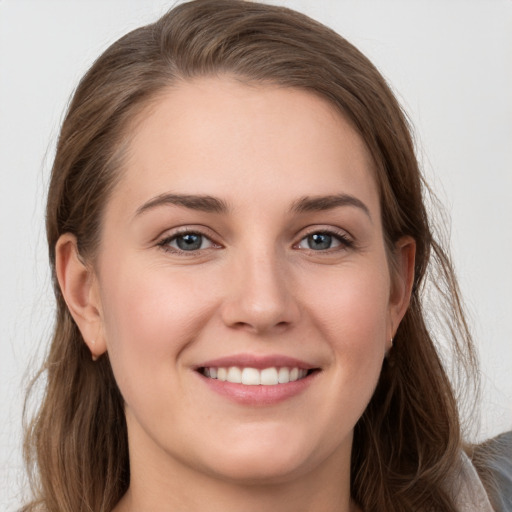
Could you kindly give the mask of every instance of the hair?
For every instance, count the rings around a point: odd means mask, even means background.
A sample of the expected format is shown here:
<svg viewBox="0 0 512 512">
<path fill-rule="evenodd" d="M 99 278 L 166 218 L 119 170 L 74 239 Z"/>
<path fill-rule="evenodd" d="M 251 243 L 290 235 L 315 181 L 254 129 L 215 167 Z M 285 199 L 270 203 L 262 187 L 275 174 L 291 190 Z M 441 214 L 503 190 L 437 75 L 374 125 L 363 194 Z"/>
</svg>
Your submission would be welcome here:
<svg viewBox="0 0 512 512">
<path fill-rule="evenodd" d="M 372 156 L 380 195 L 382 221 L 392 270 L 395 242 L 405 235 L 416 241 L 415 275 L 410 305 L 397 331 L 393 349 L 383 363 L 380 379 L 371 401 L 355 427 L 351 463 L 351 497 L 364 511 L 455 511 L 455 505 L 447 482 L 458 468 L 462 439 L 456 396 L 438 352 L 443 336 L 434 330 L 424 308 L 426 290 L 435 290 L 440 320 L 448 334 L 453 360 L 465 375 L 476 375 L 474 350 L 449 257 L 434 236 L 424 204 L 430 193 L 420 173 L 408 120 L 383 77 L 364 55 L 332 30 L 299 13 L 285 8 L 237 0 L 199 0 L 178 5 L 153 24 L 138 28 L 115 42 L 98 58 L 80 82 L 69 105 L 58 140 L 47 201 L 46 226 L 56 305 L 56 320 L 51 346 L 37 379 L 45 378 L 45 393 L 38 412 L 26 427 L 25 457 L 35 497 L 23 510 L 110 512 L 128 488 L 130 479 L 127 434 L 123 403 L 106 354 L 94 362 L 66 306 L 55 275 L 55 243 L 64 232 L 76 235 L 79 253 L 85 260 L 92 261 L 99 243 L 102 214 L 110 194 L 121 175 L 130 140 L 128 127 L 171 85 L 201 77 L 229 75 L 244 82 L 298 88 L 326 99 L 359 133 Z"/>
</svg>

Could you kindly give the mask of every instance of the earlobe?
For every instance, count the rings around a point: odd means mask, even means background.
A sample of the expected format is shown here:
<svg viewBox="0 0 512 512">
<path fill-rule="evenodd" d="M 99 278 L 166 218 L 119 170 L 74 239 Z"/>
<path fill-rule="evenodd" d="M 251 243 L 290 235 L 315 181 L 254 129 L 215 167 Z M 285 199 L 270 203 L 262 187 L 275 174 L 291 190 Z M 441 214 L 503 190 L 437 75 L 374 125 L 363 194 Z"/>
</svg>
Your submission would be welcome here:
<svg viewBox="0 0 512 512">
<path fill-rule="evenodd" d="M 96 359 L 106 351 L 106 343 L 103 335 L 101 311 L 101 306 L 97 286 L 97 281 L 93 271 L 82 259 L 78 251 L 76 236 L 66 233 L 59 238 L 56 245 L 56 274 L 62 294 L 69 310 L 91 352 L 92 358 Z"/>
<path fill-rule="evenodd" d="M 395 244 L 393 272 L 392 279 L 393 280 L 390 301 L 390 324 L 389 328 L 388 339 L 392 339 L 395 335 L 397 328 L 406 312 L 409 305 L 414 281 L 414 276 L 416 245 L 415 240 L 409 236 L 404 236 Z"/>
</svg>

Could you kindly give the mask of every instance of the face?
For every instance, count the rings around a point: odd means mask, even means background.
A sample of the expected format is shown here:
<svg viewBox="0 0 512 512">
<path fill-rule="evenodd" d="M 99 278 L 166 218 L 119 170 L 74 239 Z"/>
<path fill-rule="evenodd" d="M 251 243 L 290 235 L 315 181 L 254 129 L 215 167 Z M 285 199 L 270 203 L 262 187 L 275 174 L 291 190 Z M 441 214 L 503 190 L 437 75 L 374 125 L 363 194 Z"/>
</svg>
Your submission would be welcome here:
<svg viewBox="0 0 512 512">
<path fill-rule="evenodd" d="M 370 158 L 360 137 L 328 103 L 307 92 L 285 88 L 245 85 L 226 78 L 196 80 L 170 89 L 134 123 L 132 142 L 123 175 L 106 206 L 93 286 L 100 322 L 99 343 L 104 343 L 125 402 L 132 462 L 138 458 L 148 466 L 172 471 L 177 468 L 235 481 L 278 481 L 328 467 L 330 472 L 349 464 L 353 428 L 371 398 L 390 339 L 403 311 L 393 291 L 382 231 L 379 200 Z"/>
</svg>

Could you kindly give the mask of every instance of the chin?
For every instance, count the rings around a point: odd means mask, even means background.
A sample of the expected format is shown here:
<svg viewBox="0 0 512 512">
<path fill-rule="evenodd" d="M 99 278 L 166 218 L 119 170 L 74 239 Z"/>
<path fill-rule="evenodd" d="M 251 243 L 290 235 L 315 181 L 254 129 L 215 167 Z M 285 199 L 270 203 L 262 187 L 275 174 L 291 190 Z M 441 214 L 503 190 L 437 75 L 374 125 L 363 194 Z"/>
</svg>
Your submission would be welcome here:
<svg viewBox="0 0 512 512">
<path fill-rule="evenodd" d="M 255 431 L 243 439 L 230 441 L 224 449 L 214 457 L 209 457 L 209 471 L 230 481 L 248 485 L 263 485 L 284 483 L 310 471 L 315 465 L 315 461 L 318 455 L 313 448 L 307 441 L 305 436 L 291 434 L 289 426 L 288 429 L 267 430 L 264 434 L 260 431 L 258 436 Z M 211 464 L 212 459 L 216 461 L 215 466 Z"/>
<path fill-rule="evenodd" d="M 277 458 L 275 455 L 265 453 L 264 457 L 260 455 L 248 458 L 234 456 L 222 461 L 211 471 L 225 480 L 241 485 L 249 485 L 251 486 L 281 484 L 293 480 L 299 476 L 308 472 L 307 462 L 301 458 L 296 456 L 283 457 L 281 453 Z"/>
</svg>

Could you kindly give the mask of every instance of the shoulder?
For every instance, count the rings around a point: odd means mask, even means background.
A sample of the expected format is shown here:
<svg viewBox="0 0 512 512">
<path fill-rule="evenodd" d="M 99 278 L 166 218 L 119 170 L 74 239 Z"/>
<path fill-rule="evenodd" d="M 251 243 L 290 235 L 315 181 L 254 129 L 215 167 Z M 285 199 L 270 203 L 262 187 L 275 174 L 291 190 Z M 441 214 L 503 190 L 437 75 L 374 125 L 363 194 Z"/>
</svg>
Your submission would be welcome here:
<svg viewBox="0 0 512 512">
<path fill-rule="evenodd" d="M 471 455 L 472 461 L 480 479 L 485 487 L 495 511 L 498 512 L 512 512 L 512 431 L 508 431 L 479 445 L 473 447 Z"/>
<path fill-rule="evenodd" d="M 469 457 L 463 452 L 461 456 L 461 462 L 458 470 L 451 482 L 450 486 L 458 512 L 495 512 L 491 505 L 489 496 L 477 471 Z"/>
</svg>

